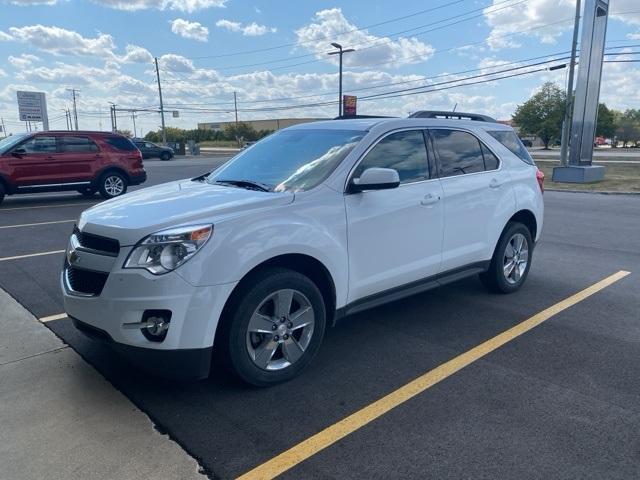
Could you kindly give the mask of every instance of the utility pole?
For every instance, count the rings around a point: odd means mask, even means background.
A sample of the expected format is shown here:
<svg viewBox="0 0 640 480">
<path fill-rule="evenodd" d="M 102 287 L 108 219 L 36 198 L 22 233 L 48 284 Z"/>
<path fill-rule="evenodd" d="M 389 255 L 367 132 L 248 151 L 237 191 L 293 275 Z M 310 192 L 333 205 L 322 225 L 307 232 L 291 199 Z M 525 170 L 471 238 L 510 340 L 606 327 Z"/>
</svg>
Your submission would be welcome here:
<svg viewBox="0 0 640 480">
<path fill-rule="evenodd" d="M 568 83 L 566 95 L 565 115 L 564 116 L 562 133 L 561 138 L 561 166 L 567 166 L 567 160 L 573 105 L 573 90 L 574 76 L 578 38 L 578 34 L 580 23 L 581 0 L 576 0 L 576 7 L 574 25 L 571 53 L 568 76 Z"/>
<path fill-rule="evenodd" d="M 2 125 L 3 136 L 6 137 L 7 137 L 7 133 L 5 123 L 3 118 L 0 118 L 0 122 Z"/>
<path fill-rule="evenodd" d="M 136 112 L 134 109 L 131 113 L 133 125 L 133 137 L 135 138 L 137 137 L 136 130 Z"/>
<path fill-rule="evenodd" d="M 160 77 L 158 63 L 158 59 L 159 58 L 155 57 L 155 66 L 156 70 L 158 87 L 160 104 L 161 121 L 162 129 L 162 136 L 163 144 L 166 144 L 166 138 L 165 123 L 163 102 Z"/>
<path fill-rule="evenodd" d="M 78 90 L 74 88 L 70 88 L 66 90 L 72 92 L 73 108 L 73 112 L 75 124 L 75 131 L 79 130 L 78 123 L 77 108 L 76 101 L 76 97 L 79 90 Z"/>
<path fill-rule="evenodd" d="M 112 131 L 115 132 L 117 131 L 117 119 L 116 108 L 116 104 L 112 102 L 108 102 L 110 105 L 110 111 L 111 121 Z"/>
<path fill-rule="evenodd" d="M 352 48 L 348 49 L 343 49 L 342 45 L 334 42 L 330 44 L 339 50 L 332 52 L 327 53 L 330 55 L 339 55 L 339 114 L 340 118 L 343 114 L 343 103 L 342 94 L 343 60 L 343 54 L 356 51 Z"/>
<path fill-rule="evenodd" d="M 238 123 L 238 119 L 237 100 L 237 94 L 235 90 L 234 92 L 234 104 L 235 116 L 235 120 L 236 126 Z"/>
</svg>

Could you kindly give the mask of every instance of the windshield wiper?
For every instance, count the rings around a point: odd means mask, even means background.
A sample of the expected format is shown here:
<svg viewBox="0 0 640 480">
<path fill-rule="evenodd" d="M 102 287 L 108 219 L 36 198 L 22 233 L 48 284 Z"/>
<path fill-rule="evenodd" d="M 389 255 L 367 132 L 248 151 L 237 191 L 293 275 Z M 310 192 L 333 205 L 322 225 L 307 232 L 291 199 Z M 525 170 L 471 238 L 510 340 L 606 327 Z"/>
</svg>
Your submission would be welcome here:
<svg viewBox="0 0 640 480">
<path fill-rule="evenodd" d="M 250 180 L 242 180 L 224 179 L 214 181 L 217 183 L 228 184 L 236 186 L 242 188 L 252 189 L 267 192 L 271 191 L 271 186 L 267 184 Z"/>
</svg>

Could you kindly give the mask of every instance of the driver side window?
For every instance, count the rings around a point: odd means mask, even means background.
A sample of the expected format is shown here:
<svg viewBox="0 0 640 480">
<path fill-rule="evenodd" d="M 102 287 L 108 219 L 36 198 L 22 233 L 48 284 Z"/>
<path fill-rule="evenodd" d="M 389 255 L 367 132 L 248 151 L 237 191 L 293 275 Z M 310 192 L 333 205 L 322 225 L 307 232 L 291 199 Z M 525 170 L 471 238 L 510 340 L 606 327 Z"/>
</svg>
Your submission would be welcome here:
<svg viewBox="0 0 640 480">
<path fill-rule="evenodd" d="M 429 178 L 426 146 L 422 130 L 411 130 L 394 133 L 387 136 L 374 146 L 356 168 L 352 178 L 359 178 L 364 171 L 369 168 L 389 168 L 394 169 L 398 172 L 401 184 L 406 183 L 425 180 Z"/>
<path fill-rule="evenodd" d="M 24 149 L 27 154 L 47 154 L 56 153 L 57 149 L 56 144 L 56 137 L 39 136 L 35 136 L 30 139 L 16 147 L 18 149 Z"/>
</svg>

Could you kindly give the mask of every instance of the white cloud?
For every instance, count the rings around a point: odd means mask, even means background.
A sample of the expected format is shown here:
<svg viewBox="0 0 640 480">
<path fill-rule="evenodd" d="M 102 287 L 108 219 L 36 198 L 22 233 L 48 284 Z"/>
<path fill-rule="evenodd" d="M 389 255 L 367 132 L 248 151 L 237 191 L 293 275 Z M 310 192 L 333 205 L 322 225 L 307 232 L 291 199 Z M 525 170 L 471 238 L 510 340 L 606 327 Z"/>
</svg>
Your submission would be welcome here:
<svg viewBox="0 0 640 480">
<path fill-rule="evenodd" d="M 640 32 L 637 33 L 629 34 L 627 36 L 628 39 L 633 40 L 640 40 Z"/>
<path fill-rule="evenodd" d="M 125 63 L 149 63 L 153 62 L 154 58 L 149 51 L 142 47 L 135 45 L 127 45 L 124 55 L 118 58 L 118 61 Z"/>
<path fill-rule="evenodd" d="M 191 39 L 203 42 L 208 41 L 209 29 L 198 22 L 190 22 L 184 19 L 178 18 L 171 22 L 171 28 L 172 32 L 185 38 Z"/>
<path fill-rule="evenodd" d="M 132 11 L 151 9 L 164 10 L 175 10 L 190 13 L 201 10 L 212 8 L 218 8 L 225 7 L 227 0 L 93 0 L 95 3 L 112 8 L 123 10 Z"/>
<path fill-rule="evenodd" d="M 179 55 L 173 54 L 165 54 L 159 58 L 159 64 L 162 69 L 167 70 L 173 72 L 194 72 L 195 68 L 191 60 Z"/>
<path fill-rule="evenodd" d="M 54 26 L 46 26 L 38 24 L 38 25 L 19 27 L 13 27 L 9 28 L 9 39 L 25 43 L 40 50 L 45 51 L 54 55 L 77 55 L 107 57 L 113 56 L 113 51 L 115 47 L 114 41 L 112 36 L 107 34 L 99 34 L 94 38 L 90 38 L 84 37 L 77 32 Z"/>
<path fill-rule="evenodd" d="M 27 68 L 18 73 L 17 78 L 18 80 L 36 83 L 75 85 L 87 85 L 108 74 L 102 69 L 89 67 L 79 64 L 71 64 L 57 63 L 55 67 L 51 68 L 42 66 L 34 68 Z"/>
<path fill-rule="evenodd" d="M 6 72 L 2 69 L 0 69 L 0 78 L 7 77 L 7 76 Z"/>
<path fill-rule="evenodd" d="M 34 55 L 28 54 L 23 54 L 17 57 L 10 55 L 8 58 L 8 62 L 15 67 L 21 69 L 25 68 L 40 60 L 40 58 Z"/>
<path fill-rule="evenodd" d="M 222 19 L 216 22 L 217 27 L 226 29 L 232 32 L 241 32 L 245 36 L 260 36 L 269 33 L 276 33 L 278 28 L 272 27 L 268 27 L 264 25 L 260 25 L 254 22 L 244 25 L 240 22 L 232 21 L 226 19 Z"/>
<path fill-rule="evenodd" d="M 370 34 L 365 30 L 358 30 L 357 26 L 349 22 L 344 16 L 340 8 L 333 8 L 317 12 L 312 22 L 302 27 L 295 32 L 298 40 L 298 45 L 315 53 L 318 59 L 335 61 L 335 58 L 327 56 L 327 51 L 332 48 L 329 43 L 336 40 L 346 48 L 355 48 L 356 52 L 344 55 L 344 63 L 348 66 L 359 66 L 388 64 L 392 66 L 397 66 L 421 62 L 432 56 L 435 50 L 432 46 L 424 43 L 415 38 L 400 38 L 393 40 L 387 37 L 377 37 Z"/>
<path fill-rule="evenodd" d="M 10 3 L 17 6 L 27 6 L 48 5 L 55 5 L 58 0 L 5 0 L 6 3 Z"/>
</svg>

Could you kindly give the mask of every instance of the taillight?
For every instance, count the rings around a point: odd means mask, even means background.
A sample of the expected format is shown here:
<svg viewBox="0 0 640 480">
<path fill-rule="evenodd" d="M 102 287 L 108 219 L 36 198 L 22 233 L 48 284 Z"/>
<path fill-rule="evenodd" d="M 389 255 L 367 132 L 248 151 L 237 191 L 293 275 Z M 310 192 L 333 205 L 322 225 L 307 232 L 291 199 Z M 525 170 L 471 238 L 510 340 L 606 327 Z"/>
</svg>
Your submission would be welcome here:
<svg viewBox="0 0 640 480">
<path fill-rule="evenodd" d="M 544 184 L 545 176 L 543 172 L 539 169 L 537 169 L 536 176 L 537 181 L 540 189 L 543 194 L 544 192 Z"/>
</svg>

